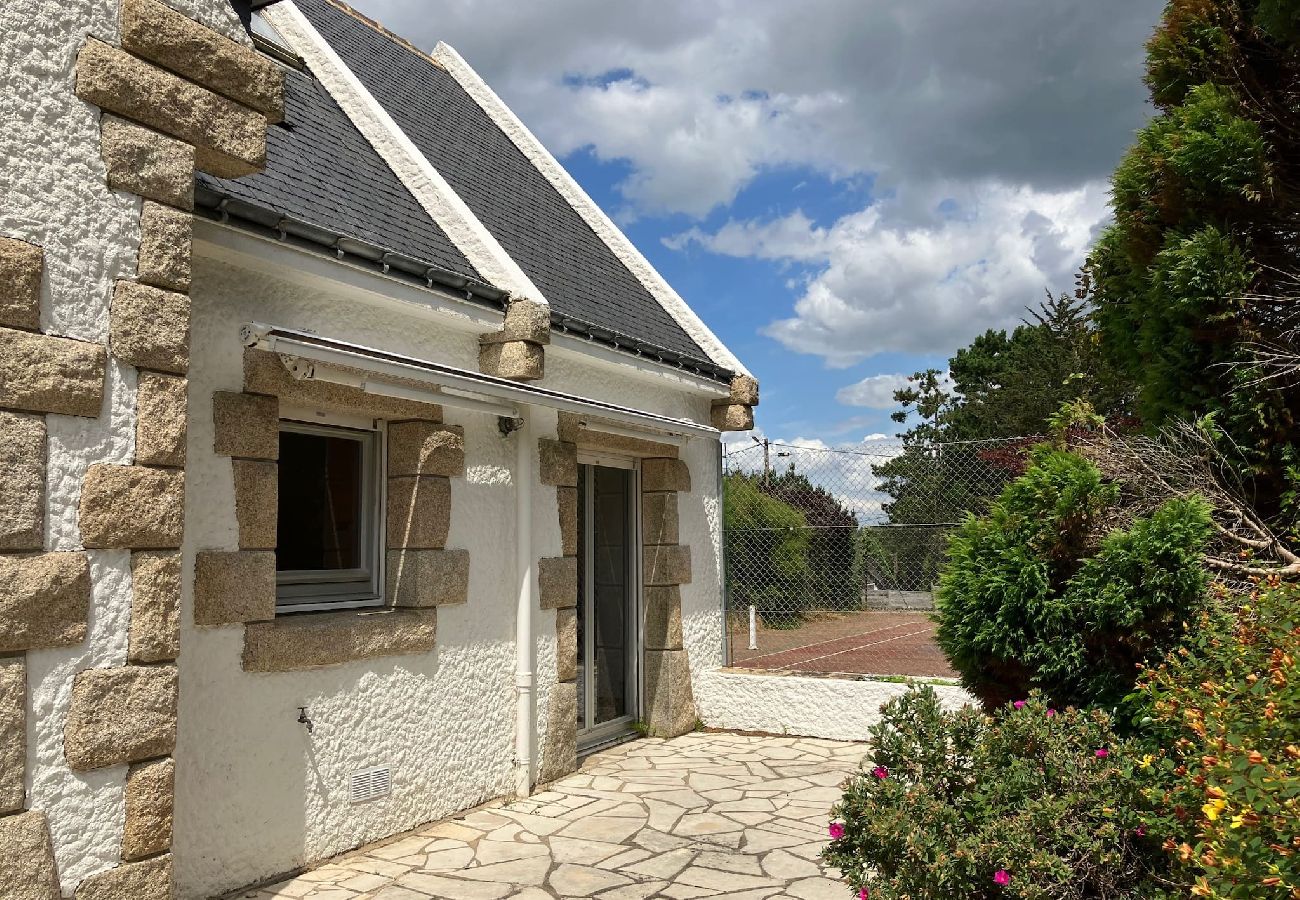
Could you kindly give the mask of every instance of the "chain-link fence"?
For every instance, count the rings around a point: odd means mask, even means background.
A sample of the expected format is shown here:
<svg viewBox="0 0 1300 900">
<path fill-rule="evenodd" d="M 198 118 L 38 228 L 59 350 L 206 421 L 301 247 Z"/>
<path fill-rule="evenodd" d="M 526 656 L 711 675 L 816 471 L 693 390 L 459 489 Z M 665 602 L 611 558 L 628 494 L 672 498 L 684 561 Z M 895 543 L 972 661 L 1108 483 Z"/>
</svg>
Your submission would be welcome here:
<svg viewBox="0 0 1300 900">
<path fill-rule="evenodd" d="M 947 676 L 952 674 L 933 640 L 929 613 L 949 534 L 967 512 L 980 512 L 1024 466 L 1025 451 L 1035 438 L 925 445 L 897 439 L 868 440 L 858 444 L 831 446 L 818 442 L 779 443 L 759 440 L 726 446 L 724 486 L 728 621 L 732 665 L 809 672 Z"/>
</svg>

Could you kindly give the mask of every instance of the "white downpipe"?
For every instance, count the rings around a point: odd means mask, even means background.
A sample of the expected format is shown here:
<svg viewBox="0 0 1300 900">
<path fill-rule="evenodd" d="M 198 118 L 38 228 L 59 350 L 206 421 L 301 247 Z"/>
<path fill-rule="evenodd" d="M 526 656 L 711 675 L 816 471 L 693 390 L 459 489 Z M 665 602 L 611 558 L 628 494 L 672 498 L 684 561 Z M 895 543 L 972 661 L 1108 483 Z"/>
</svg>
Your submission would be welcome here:
<svg viewBox="0 0 1300 900">
<path fill-rule="evenodd" d="M 754 605 L 750 605 L 748 609 L 749 641 L 748 650 L 758 650 L 757 637 L 756 608 Z"/>
<path fill-rule="evenodd" d="M 515 477 L 516 481 L 516 567 L 518 582 L 516 622 L 516 687 L 517 691 L 515 775 L 515 797 L 527 798 L 531 792 L 534 755 L 533 725 L 534 657 L 533 624 L 533 587 L 536 562 L 532 547 L 532 518 L 533 444 L 530 409 L 521 405 L 519 417 L 521 424 L 514 434 L 516 445 Z"/>
</svg>

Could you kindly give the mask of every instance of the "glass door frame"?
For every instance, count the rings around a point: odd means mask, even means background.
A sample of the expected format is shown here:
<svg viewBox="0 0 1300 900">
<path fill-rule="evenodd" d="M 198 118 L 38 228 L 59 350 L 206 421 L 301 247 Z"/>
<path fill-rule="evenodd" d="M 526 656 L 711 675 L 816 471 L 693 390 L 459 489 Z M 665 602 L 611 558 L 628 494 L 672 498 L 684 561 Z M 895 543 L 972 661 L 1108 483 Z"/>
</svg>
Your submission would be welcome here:
<svg viewBox="0 0 1300 900">
<path fill-rule="evenodd" d="M 595 648 L 594 609 L 594 532 L 579 535 L 583 553 L 578 563 L 583 567 L 583 596 L 578 597 L 583 624 L 579 690 L 583 692 L 583 703 L 578 704 L 587 721 L 577 723 L 577 746 L 580 754 L 590 752 L 603 745 L 615 742 L 636 732 L 636 723 L 642 719 L 644 628 L 642 581 L 643 566 L 640 462 L 636 457 L 578 451 L 579 477 L 584 478 L 582 528 L 594 529 L 593 465 L 629 471 L 629 567 L 628 592 L 629 615 L 627 639 L 629 643 L 627 688 L 632 694 L 628 713 L 610 721 L 587 726 L 596 707 L 594 665 Z"/>
</svg>

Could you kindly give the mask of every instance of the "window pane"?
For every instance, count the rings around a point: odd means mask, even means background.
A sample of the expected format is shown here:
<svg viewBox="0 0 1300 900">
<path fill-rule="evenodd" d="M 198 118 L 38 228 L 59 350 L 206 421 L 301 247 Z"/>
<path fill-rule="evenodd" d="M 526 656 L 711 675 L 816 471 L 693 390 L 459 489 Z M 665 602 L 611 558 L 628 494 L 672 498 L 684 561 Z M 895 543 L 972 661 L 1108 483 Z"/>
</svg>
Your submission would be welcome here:
<svg viewBox="0 0 1300 900">
<path fill-rule="evenodd" d="M 359 439 L 282 431 L 280 437 L 277 570 L 284 571 L 357 569 L 366 565 L 363 549 L 364 491 L 364 446 Z"/>
</svg>

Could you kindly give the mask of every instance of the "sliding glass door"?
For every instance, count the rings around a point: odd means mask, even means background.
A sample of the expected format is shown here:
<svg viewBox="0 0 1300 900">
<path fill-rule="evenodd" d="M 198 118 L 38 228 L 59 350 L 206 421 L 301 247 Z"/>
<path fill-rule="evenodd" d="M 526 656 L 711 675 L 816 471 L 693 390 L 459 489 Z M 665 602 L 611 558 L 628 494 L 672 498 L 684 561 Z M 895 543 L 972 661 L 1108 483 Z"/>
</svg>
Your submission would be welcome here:
<svg viewBox="0 0 1300 900">
<path fill-rule="evenodd" d="M 607 459 L 604 464 L 588 463 L 580 465 L 578 496 L 579 569 L 578 636 L 578 737 L 580 748 L 590 747 L 630 732 L 638 716 L 639 658 L 639 595 L 638 586 L 639 544 L 636 499 L 638 495 L 637 474 L 630 462 L 625 467 Z"/>
</svg>

